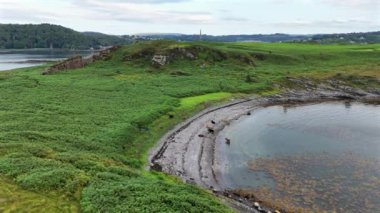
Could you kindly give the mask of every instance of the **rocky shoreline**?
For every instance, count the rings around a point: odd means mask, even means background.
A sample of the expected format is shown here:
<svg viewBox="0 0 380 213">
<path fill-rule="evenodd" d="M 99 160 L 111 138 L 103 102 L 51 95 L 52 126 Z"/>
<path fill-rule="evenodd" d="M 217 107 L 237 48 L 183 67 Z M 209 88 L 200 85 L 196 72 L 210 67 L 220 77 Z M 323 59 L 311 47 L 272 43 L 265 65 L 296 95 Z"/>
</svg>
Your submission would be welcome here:
<svg viewBox="0 0 380 213">
<path fill-rule="evenodd" d="M 208 189 L 238 211 L 243 212 L 287 212 L 284 210 L 276 210 L 260 206 L 259 202 L 252 197 L 245 197 L 224 187 L 220 180 L 221 174 L 223 174 L 224 169 L 222 165 L 223 158 L 220 154 L 215 152 L 216 140 L 218 133 L 224 129 L 231 121 L 235 120 L 244 115 L 250 115 L 251 111 L 259 108 L 273 105 L 294 104 L 342 100 L 372 102 L 380 103 L 380 90 L 374 90 L 366 91 L 335 82 L 329 82 L 322 84 L 310 84 L 306 81 L 300 82 L 294 78 L 295 82 L 303 85 L 303 89 L 283 89 L 284 92 L 279 95 L 268 97 L 257 97 L 241 100 L 236 100 L 231 103 L 222 106 L 209 108 L 199 113 L 195 116 L 176 126 L 173 130 L 166 134 L 150 152 L 149 160 L 151 169 L 160 171 L 180 177 L 184 182 L 202 187 Z"/>
<path fill-rule="evenodd" d="M 81 68 L 85 67 L 88 65 L 100 60 L 108 60 L 112 57 L 112 53 L 121 48 L 121 46 L 112 46 L 112 47 L 102 50 L 96 53 L 89 56 L 84 57 L 82 56 L 78 56 L 72 57 L 57 63 L 49 67 L 42 72 L 43 75 L 47 75 L 57 73 L 64 71 Z"/>
</svg>

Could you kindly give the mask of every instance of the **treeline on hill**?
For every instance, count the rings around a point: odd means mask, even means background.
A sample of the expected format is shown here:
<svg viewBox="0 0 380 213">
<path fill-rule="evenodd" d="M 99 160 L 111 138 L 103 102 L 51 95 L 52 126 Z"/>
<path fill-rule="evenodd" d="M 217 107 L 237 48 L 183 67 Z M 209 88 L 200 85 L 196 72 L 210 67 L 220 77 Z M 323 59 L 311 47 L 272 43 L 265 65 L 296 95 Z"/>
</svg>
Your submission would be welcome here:
<svg viewBox="0 0 380 213">
<path fill-rule="evenodd" d="M 311 36 L 300 35 L 296 35 L 282 34 L 267 34 L 245 35 L 223 35 L 219 36 L 207 35 L 200 35 L 172 34 L 160 34 L 144 35 L 136 36 L 143 40 L 157 40 L 164 39 L 180 41 L 196 41 L 203 40 L 201 41 L 224 42 L 240 42 L 244 41 L 249 42 L 281 42 L 298 41 L 307 39 Z"/>
<path fill-rule="evenodd" d="M 128 42 L 128 40 L 117 36 L 107 35 L 99 33 L 91 33 L 93 32 L 81 33 L 71 29 L 56 25 L 45 24 L 35 25 L 29 24 L 25 25 L 11 24 L 0 24 L 0 48 L 11 49 L 40 48 L 57 48 L 80 49 L 86 49 L 93 48 L 97 49 L 106 46 L 120 44 L 124 44 Z"/>
<path fill-rule="evenodd" d="M 161 40 L 163 39 L 179 41 L 196 41 L 203 40 L 201 41 L 224 42 L 290 42 L 313 43 L 327 44 L 350 43 L 357 43 L 361 44 L 368 43 L 380 43 L 380 31 L 378 32 L 355 33 L 339 34 L 328 34 L 306 35 L 296 35 L 276 33 L 277 34 L 265 34 L 243 35 L 223 35 L 219 36 L 205 35 L 200 35 L 170 34 L 162 34 L 140 35 L 136 36 L 136 39 L 145 40 Z"/>
<path fill-rule="evenodd" d="M 92 48 L 97 49 L 107 46 L 130 43 L 134 41 L 155 40 L 193 41 L 232 42 L 293 42 L 326 44 L 343 43 L 356 43 L 360 44 L 373 43 L 380 43 L 380 32 L 336 34 L 302 35 L 280 34 L 282 33 L 272 34 L 240 35 L 225 35 L 219 36 L 205 35 L 167 34 L 128 35 L 118 36 L 104 34 L 96 32 L 78 32 L 71 29 L 56 25 L 45 24 L 35 25 L 29 24 L 25 25 L 11 24 L 0 24 L 0 49 L 15 49 L 38 48 L 57 48 L 80 49 L 88 49 Z"/>
<path fill-rule="evenodd" d="M 337 34 L 328 34 L 314 35 L 311 39 L 312 42 L 329 44 L 334 43 L 380 43 L 380 31 L 376 32 L 358 33 Z"/>
</svg>

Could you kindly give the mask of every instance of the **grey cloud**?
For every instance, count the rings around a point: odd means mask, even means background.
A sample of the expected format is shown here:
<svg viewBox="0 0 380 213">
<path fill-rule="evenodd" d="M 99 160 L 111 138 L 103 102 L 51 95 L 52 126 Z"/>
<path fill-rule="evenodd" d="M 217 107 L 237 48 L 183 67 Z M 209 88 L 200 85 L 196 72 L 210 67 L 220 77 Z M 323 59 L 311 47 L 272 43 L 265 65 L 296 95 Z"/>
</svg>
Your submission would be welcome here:
<svg viewBox="0 0 380 213">
<path fill-rule="evenodd" d="M 210 12 L 202 11 L 179 11 L 167 10 L 163 10 L 158 12 L 168 13 L 182 15 L 211 15 L 211 13 Z"/>
<path fill-rule="evenodd" d="M 108 3 L 125 3 L 142 4 L 157 4 L 172 3 L 176 3 L 189 2 L 193 0 L 109 0 L 105 2 Z M 78 1 L 76 0 L 72 0 L 72 3 L 80 5 L 80 4 L 85 5 L 91 4 L 91 1 L 87 0 Z"/>
<path fill-rule="evenodd" d="M 116 17 L 115 20 L 119 21 L 128 22 L 143 23 L 148 23 L 152 22 L 151 20 L 147 18 L 131 17 Z"/>
<path fill-rule="evenodd" d="M 239 22 L 243 22 L 250 21 L 249 19 L 242 17 L 226 16 L 228 17 L 222 17 L 221 20 L 226 21 Z"/>
<path fill-rule="evenodd" d="M 346 7 L 375 7 L 379 6 L 379 1 L 377 0 L 318 0 L 324 3 L 331 4 L 333 4 Z"/>
<path fill-rule="evenodd" d="M 24 22 L 30 22 L 28 23 L 37 22 L 53 22 L 55 19 L 56 15 L 52 13 L 40 11 L 32 11 L 24 9 L 18 8 L 0 8 L 0 19 L 5 20 L 17 21 Z"/>
<path fill-rule="evenodd" d="M 324 4 L 342 8 L 359 9 L 377 10 L 380 6 L 380 1 L 378 0 L 271 0 L 272 3 L 279 4 L 299 3 L 312 4 Z"/>
<path fill-rule="evenodd" d="M 87 0 L 79 2 L 73 2 L 74 6 L 85 9 L 88 14 L 82 15 L 82 18 L 90 18 L 100 20 L 113 20 L 126 22 L 147 23 L 163 23 L 186 24 L 190 24 L 209 23 L 212 18 L 212 13 L 205 11 L 185 11 L 167 10 L 163 10 L 151 5 L 147 5 L 141 6 L 137 4 L 128 4 L 135 1 L 122 1 L 114 0 L 110 2 L 109 1 L 105 3 L 101 1 L 97 0 Z M 169 1 L 174 2 L 174 0 L 162 0 L 158 1 L 156 0 L 155 3 L 162 2 L 167 2 Z M 153 0 L 146 0 L 142 2 L 153 2 Z"/>
<path fill-rule="evenodd" d="M 122 2 L 137 3 L 141 3 L 139 4 L 143 3 L 154 4 L 171 3 L 174 3 L 187 2 L 192 0 L 131 0 L 121 1 L 121 0 L 118 2 Z"/>
<path fill-rule="evenodd" d="M 219 9 L 218 11 L 222 13 L 230 13 L 231 11 L 232 10 L 224 9 Z"/>
<path fill-rule="evenodd" d="M 344 19 L 340 20 L 339 19 L 335 20 L 329 20 L 307 21 L 297 21 L 289 22 L 277 23 L 271 24 L 275 27 L 279 27 L 298 28 L 311 28 L 326 29 L 330 28 L 339 29 L 352 29 L 353 25 L 357 29 L 359 29 L 364 26 L 368 28 L 368 27 L 372 28 L 379 27 L 380 24 L 369 20 L 353 19 Z"/>
</svg>

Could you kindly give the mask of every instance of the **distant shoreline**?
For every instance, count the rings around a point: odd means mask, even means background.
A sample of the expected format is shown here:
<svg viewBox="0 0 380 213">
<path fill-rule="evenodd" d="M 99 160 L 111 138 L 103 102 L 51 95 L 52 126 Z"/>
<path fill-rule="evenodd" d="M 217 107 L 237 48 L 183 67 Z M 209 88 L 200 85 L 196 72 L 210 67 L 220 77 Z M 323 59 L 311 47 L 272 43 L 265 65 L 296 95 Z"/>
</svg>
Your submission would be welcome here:
<svg viewBox="0 0 380 213">
<path fill-rule="evenodd" d="M 42 64 L 51 62 L 55 62 L 60 60 L 64 60 L 64 58 L 59 59 L 57 58 L 58 59 L 46 60 L 31 60 L 15 61 L 6 61 L 0 62 L 0 64 Z"/>
<path fill-rule="evenodd" d="M 65 60 L 72 57 L 80 55 L 81 56 L 86 56 L 93 55 L 99 52 L 101 50 L 80 50 L 60 49 L 38 48 L 31 49 L 0 49 L 0 71 L 12 71 L 19 68 L 23 68 L 32 67 L 49 63 L 54 63 Z"/>
<path fill-rule="evenodd" d="M 56 48 L 51 49 L 49 48 L 27 48 L 23 49 L 0 49 L 0 53 L 15 52 L 19 51 L 21 52 L 38 51 L 56 51 L 60 52 L 61 51 L 74 52 L 78 51 L 79 52 L 96 52 L 101 50 L 103 49 L 78 49 Z"/>
</svg>

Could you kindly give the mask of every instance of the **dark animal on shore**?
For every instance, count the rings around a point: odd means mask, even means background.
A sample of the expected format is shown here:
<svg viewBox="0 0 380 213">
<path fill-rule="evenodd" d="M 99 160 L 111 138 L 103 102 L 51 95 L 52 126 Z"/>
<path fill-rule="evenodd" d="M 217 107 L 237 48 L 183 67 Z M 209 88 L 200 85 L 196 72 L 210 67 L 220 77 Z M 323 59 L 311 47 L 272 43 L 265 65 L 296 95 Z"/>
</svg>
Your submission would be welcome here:
<svg viewBox="0 0 380 213">
<path fill-rule="evenodd" d="M 203 134 L 199 134 L 198 137 L 202 138 L 205 137 Z"/>
<path fill-rule="evenodd" d="M 213 124 L 215 124 L 217 123 L 213 120 L 211 120 L 212 125 Z"/>
<path fill-rule="evenodd" d="M 247 115 L 250 116 L 251 114 L 251 112 L 248 112 Z"/>
<path fill-rule="evenodd" d="M 231 141 L 229 138 L 225 138 L 225 143 L 228 145 L 230 145 Z"/>
</svg>

